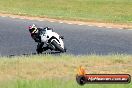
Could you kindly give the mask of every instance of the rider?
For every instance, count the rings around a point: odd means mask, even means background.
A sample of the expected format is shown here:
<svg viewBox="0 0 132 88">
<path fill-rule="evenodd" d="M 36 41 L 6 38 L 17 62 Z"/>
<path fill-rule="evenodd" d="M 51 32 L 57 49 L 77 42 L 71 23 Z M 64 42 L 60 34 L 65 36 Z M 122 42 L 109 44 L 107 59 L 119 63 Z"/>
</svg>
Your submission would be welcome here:
<svg viewBox="0 0 132 88">
<path fill-rule="evenodd" d="M 53 29 L 48 27 L 42 28 L 37 28 L 36 25 L 33 24 L 32 27 L 30 24 L 29 29 L 29 31 L 31 35 L 31 37 L 36 41 L 34 42 L 41 43 L 41 39 L 40 34 L 42 31 L 42 30 L 48 28 L 46 29 L 53 30 Z"/>
<path fill-rule="evenodd" d="M 43 47 L 44 43 L 40 41 L 42 40 L 41 39 L 40 35 L 43 29 L 48 28 L 46 29 L 53 30 L 53 29 L 48 27 L 42 28 L 37 28 L 36 25 L 32 24 L 34 25 L 30 25 L 29 27 L 29 31 L 31 35 L 31 36 L 35 41 L 36 42 L 38 43 L 37 48 L 37 50 L 43 50 L 41 51 L 46 50 L 50 49 L 47 47 Z"/>
<path fill-rule="evenodd" d="M 29 31 L 31 35 L 31 36 L 35 41 L 36 42 L 38 43 L 37 48 L 37 52 L 41 52 L 40 53 L 43 51 L 47 51 L 45 50 L 51 49 L 52 51 L 52 47 L 50 46 L 43 47 L 44 43 L 45 42 L 41 42 L 41 36 L 40 36 L 43 30 L 47 29 L 48 30 L 52 30 L 53 32 L 53 29 L 48 27 L 42 28 L 37 28 L 36 25 L 33 24 L 32 27 L 30 24 L 29 29 Z M 59 37 L 62 39 L 64 39 L 64 37 L 62 36 Z"/>
</svg>

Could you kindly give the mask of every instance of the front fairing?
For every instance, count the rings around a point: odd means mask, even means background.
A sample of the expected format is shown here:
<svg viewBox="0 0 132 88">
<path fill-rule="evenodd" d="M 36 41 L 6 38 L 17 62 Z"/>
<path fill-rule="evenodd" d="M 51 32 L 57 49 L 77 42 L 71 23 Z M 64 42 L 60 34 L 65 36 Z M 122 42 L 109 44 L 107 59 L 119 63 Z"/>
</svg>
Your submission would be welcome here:
<svg viewBox="0 0 132 88">
<path fill-rule="evenodd" d="M 64 48 L 64 44 L 61 38 L 60 39 L 60 35 L 55 32 L 54 32 L 51 30 L 46 30 L 45 33 L 44 31 L 42 35 L 41 33 L 41 41 L 47 44 L 48 44 L 48 40 L 52 38 L 53 37 L 57 38 L 57 40 L 60 40 L 58 41 L 60 42 L 56 41 L 56 39 L 52 39 L 51 43 L 53 40 L 55 40 L 62 48 Z"/>
</svg>

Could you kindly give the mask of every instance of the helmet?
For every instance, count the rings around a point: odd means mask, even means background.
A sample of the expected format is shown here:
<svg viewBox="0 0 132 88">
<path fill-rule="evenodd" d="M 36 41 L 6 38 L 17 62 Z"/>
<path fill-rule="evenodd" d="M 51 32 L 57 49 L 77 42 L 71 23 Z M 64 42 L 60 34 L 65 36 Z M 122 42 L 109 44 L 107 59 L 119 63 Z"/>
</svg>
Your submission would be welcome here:
<svg viewBox="0 0 132 88">
<path fill-rule="evenodd" d="M 29 31 L 31 34 L 39 32 L 38 31 L 38 30 L 35 24 L 29 26 Z"/>
</svg>

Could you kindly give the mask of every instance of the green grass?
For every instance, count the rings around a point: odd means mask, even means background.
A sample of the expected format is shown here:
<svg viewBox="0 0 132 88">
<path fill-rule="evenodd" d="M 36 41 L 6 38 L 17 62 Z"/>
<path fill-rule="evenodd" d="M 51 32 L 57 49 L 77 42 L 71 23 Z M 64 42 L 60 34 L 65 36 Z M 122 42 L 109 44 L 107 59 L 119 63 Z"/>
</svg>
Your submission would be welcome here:
<svg viewBox="0 0 132 88">
<path fill-rule="evenodd" d="M 82 56 L 64 55 L 57 56 L 45 55 L 36 55 L 38 56 L 32 55 L 34 56 L 29 56 L 11 57 L 12 58 L 6 57 L 0 57 L 0 88 L 83 88 L 75 82 L 75 77 L 78 71 L 76 70 L 80 67 L 78 66 L 82 66 L 85 67 L 87 73 L 90 74 L 108 74 L 113 73 L 117 74 L 119 73 L 123 73 L 132 75 L 132 56 L 130 55 L 105 55 L 107 56 L 91 55 Z M 129 84 L 92 84 L 84 85 L 83 87 L 86 88 L 93 88 L 97 87 L 98 88 L 132 88 L 132 84 L 131 83 Z"/>
<path fill-rule="evenodd" d="M 76 20 L 91 21 L 102 22 L 127 23 L 132 23 L 132 0 L 0 0 L 0 12 L 3 13 L 7 13 L 23 15 L 36 16 L 45 17 L 62 19 L 71 20 Z"/>
<path fill-rule="evenodd" d="M 132 84 L 86 84 L 83 86 L 78 85 L 75 80 L 69 80 L 61 79 L 57 80 L 54 79 L 50 80 L 20 80 L 10 81 L 10 84 L 9 82 L 3 83 L 3 85 L 0 84 L 1 88 L 132 88 Z"/>
</svg>

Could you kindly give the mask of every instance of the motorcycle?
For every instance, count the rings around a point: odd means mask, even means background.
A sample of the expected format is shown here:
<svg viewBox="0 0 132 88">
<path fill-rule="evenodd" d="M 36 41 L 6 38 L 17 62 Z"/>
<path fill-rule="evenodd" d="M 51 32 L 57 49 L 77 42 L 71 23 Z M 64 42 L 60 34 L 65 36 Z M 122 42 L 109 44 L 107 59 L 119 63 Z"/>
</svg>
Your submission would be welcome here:
<svg viewBox="0 0 132 88">
<path fill-rule="evenodd" d="M 66 52 L 66 50 L 64 46 L 64 42 L 63 41 L 64 37 L 59 35 L 58 33 L 52 31 L 54 30 L 50 28 L 50 30 L 47 26 L 47 28 L 45 28 L 41 31 L 40 35 L 41 41 L 40 45 L 39 43 L 36 50 L 38 54 L 39 54 L 49 49 L 52 51 L 52 50 L 61 52 L 62 53 Z"/>
</svg>

